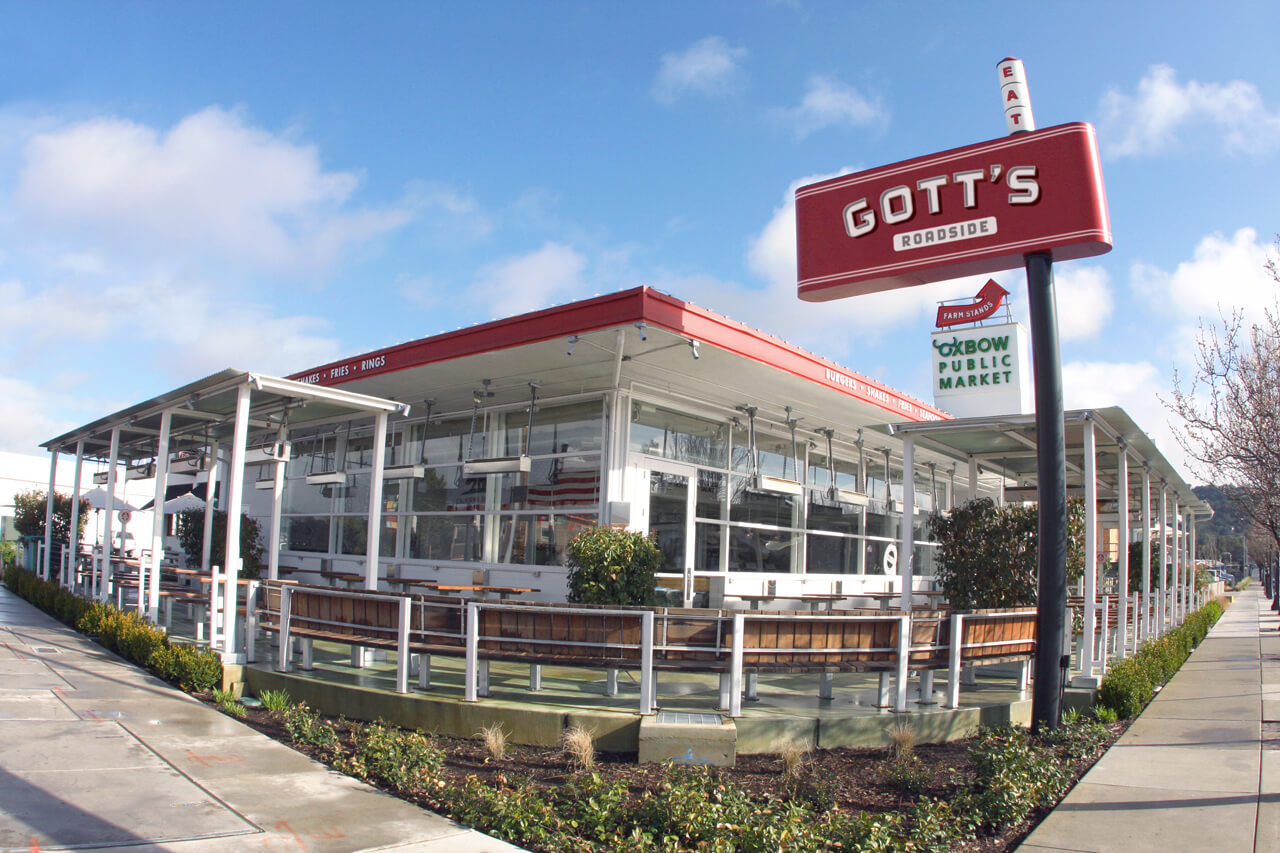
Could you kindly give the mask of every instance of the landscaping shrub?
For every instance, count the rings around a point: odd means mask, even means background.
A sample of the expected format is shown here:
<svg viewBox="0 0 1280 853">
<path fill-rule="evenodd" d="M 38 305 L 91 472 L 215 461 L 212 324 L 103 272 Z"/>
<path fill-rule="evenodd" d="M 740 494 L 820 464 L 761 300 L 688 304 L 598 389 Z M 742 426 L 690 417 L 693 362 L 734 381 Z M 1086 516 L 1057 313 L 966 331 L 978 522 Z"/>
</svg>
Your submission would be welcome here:
<svg viewBox="0 0 1280 853">
<path fill-rule="evenodd" d="M 303 701 L 288 707 L 281 715 L 282 721 L 292 740 L 298 743 L 326 750 L 334 750 L 340 745 L 337 733 L 331 724 L 324 720 Z"/>
<path fill-rule="evenodd" d="M 1026 729 L 1014 727 L 983 727 L 968 749 L 976 774 L 975 785 L 967 805 L 972 807 L 972 815 L 986 826 L 996 829 L 1020 823 L 1036 807 L 1054 801 L 1066 788 L 1072 778 L 1071 770 L 1060 763 L 1053 752 L 1039 747 L 1032 739 Z"/>
<path fill-rule="evenodd" d="M 267 711 L 275 713 L 280 713 L 286 710 L 291 705 L 291 700 L 287 691 L 283 689 L 276 690 L 264 689 L 259 693 L 257 697 Z"/>
<path fill-rule="evenodd" d="M 354 723 L 350 727 L 351 751 L 339 761 L 339 768 L 367 781 L 381 782 L 397 790 L 409 790 L 424 783 L 444 765 L 444 753 L 433 745 L 430 738 L 421 732 L 404 731 L 380 721 L 366 724 Z"/>
<path fill-rule="evenodd" d="M 612 528 L 591 528 L 577 535 L 566 547 L 568 572 L 569 602 L 610 605 L 649 605 L 653 603 L 656 571 L 662 566 L 665 557 L 654 541 L 643 534 Z"/>
<path fill-rule="evenodd" d="M 1192 651 L 1204 638 L 1223 613 L 1221 603 L 1212 601 L 1189 615 L 1182 624 L 1160 637 L 1147 640 L 1133 656 L 1112 665 L 1100 685 L 1098 697 L 1099 706 L 1114 712 L 1119 719 L 1129 719 L 1137 715 L 1153 697 L 1156 689 L 1166 683 L 1177 671 Z"/>
</svg>

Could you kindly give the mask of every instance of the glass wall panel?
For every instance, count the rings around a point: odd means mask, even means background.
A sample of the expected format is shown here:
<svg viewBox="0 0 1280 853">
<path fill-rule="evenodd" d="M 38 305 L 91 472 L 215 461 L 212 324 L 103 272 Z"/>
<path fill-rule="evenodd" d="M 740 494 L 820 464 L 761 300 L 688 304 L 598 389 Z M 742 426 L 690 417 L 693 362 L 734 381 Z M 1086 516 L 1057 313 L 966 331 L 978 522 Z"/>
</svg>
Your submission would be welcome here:
<svg viewBox="0 0 1280 853">
<path fill-rule="evenodd" d="M 780 437 L 763 432 L 757 428 L 756 435 L 757 456 L 759 460 L 759 474 L 800 482 L 798 471 L 804 466 L 802 447 L 797 446 L 796 455 L 800 457 L 799 466 L 793 456 L 790 436 Z M 735 425 L 732 430 L 733 452 L 733 472 L 746 474 L 751 472 L 750 435 L 748 427 L 743 425 Z M 825 472 L 821 482 L 825 483 Z"/>
<path fill-rule="evenodd" d="M 552 407 L 539 406 L 534 415 L 532 431 L 527 453 L 532 456 L 571 452 L 600 451 L 602 443 L 602 403 L 595 400 L 576 404 Z M 505 452 L 511 455 L 521 454 L 525 446 L 525 433 L 528 428 L 527 412 L 509 411 L 506 415 Z"/>
<path fill-rule="evenodd" d="M 835 486 L 840 489 L 858 491 L 858 465 L 856 461 L 845 460 L 837 456 L 835 466 Z M 827 467 L 826 454 L 811 450 L 809 458 L 809 484 L 826 488 L 829 484 L 830 478 Z"/>
<path fill-rule="evenodd" d="M 831 535 L 810 534 L 807 538 L 806 573 L 818 573 L 857 574 L 858 551 L 862 546 L 863 540 L 859 538 Z"/>
<path fill-rule="evenodd" d="M 799 543 L 799 535 L 790 531 L 779 531 L 755 528 L 729 527 L 730 541 L 729 569 L 733 571 L 789 573 L 792 569 L 791 549 Z"/>
<path fill-rule="evenodd" d="M 670 459 L 721 468 L 725 467 L 728 456 L 728 432 L 726 424 L 714 422 L 643 403 L 635 402 L 632 406 L 632 422 L 630 426 L 629 448 L 633 451 Z"/>
<path fill-rule="evenodd" d="M 531 471 L 527 474 L 508 474 L 496 475 L 500 506 L 505 509 L 569 508 L 594 508 L 598 506 L 600 485 L 600 456 L 592 454 L 535 459 L 531 460 Z"/>
<path fill-rule="evenodd" d="M 597 516 L 593 513 L 586 515 L 555 515 L 547 514 L 507 516 L 502 517 L 500 531 L 500 562 L 527 565 L 560 566 L 565 564 L 565 549 L 570 541 L 580 532 L 596 525 Z"/>
<path fill-rule="evenodd" d="M 726 529 L 725 525 L 699 522 L 695 526 L 695 559 L 694 568 L 699 571 L 720 571 L 720 556 Z"/>
<path fill-rule="evenodd" d="M 286 479 L 282 500 L 283 512 L 287 514 L 327 514 L 333 510 L 333 497 L 339 487 L 331 485 L 308 485 L 304 479 Z"/>
<path fill-rule="evenodd" d="M 704 470 L 697 470 L 697 490 L 695 512 L 697 518 L 714 519 L 718 520 L 722 518 L 725 503 L 727 476 L 721 473 Z"/>
<path fill-rule="evenodd" d="M 424 477 L 412 480 L 411 508 L 415 512 L 456 511 L 476 511 L 485 509 L 486 500 L 487 476 L 463 477 L 460 466 L 427 469 Z"/>
<path fill-rule="evenodd" d="M 422 515 L 407 518 L 409 543 L 407 556 L 416 559 L 470 561 L 478 561 L 482 558 L 484 535 L 484 516 L 480 514 L 467 515 L 440 516 Z"/>
<path fill-rule="evenodd" d="M 683 572 L 686 566 L 687 518 L 687 505 L 689 478 L 685 476 L 656 471 L 650 473 L 649 528 L 665 558 L 660 572 Z"/>
<path fill-rule="evenodd" d="M 344 516 L 336 518 L 338 538 L 337 553 L 351 555 L 365 555 L 367 551 L 367 517 Z M 396 518 L 383 515 L 382 520 L 382 528 L 379 541 L 379 557 L 396 557 Z"/>
<path fill-rule="evenodd" d="M 311 516 L 293 517 L 282 519 L 282 527 L 284 531 L 285 547 L 289 550 L 327 553 L 329 549 L 330 518 L 326 516 Z"/>
<path fill-rule="evenodd" d="M 793 527 L 796 521 L 799 497 L 758 491 L 749 489 L 749 479 L 740 477 L 732 477 L 731 485 L 730 521 L 746 522 L 784 527 Z"/>
</svg>

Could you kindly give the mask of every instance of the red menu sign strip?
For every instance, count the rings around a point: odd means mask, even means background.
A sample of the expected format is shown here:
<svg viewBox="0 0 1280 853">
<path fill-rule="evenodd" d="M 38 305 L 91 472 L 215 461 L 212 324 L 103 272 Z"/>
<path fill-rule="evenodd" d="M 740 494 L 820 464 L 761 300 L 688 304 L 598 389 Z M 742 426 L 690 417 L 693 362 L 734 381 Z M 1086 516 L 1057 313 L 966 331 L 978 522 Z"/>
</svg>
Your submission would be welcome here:
<svg viewBox="0 0 1280 853">
<path fill-rule="evenodd" d="M 1056 261 L 1105 254 L 1111 247 L 1110 225 L 1093 127 L 1086 123 L 1072 123 L 975 144 L 809 185 L 796 191 L 798 296 L 806 301 L 821 301 L 1020 267 L 1025 254 L 1051 250 Z"/>
</svg>

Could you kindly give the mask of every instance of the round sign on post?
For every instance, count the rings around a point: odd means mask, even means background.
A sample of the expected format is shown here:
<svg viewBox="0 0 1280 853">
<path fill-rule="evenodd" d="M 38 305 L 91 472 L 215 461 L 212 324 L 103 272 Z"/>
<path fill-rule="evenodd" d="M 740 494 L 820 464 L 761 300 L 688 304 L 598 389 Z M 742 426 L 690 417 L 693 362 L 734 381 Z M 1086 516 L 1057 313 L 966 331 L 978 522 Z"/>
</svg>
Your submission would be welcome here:
<svg viewBox="0 0 1280 853">
<path fill-rule="evenodd" d="M 123 524 L 127 524 L 131 518 L 131 512 L 128 510 L 122 510 L 118 512 L 119 521 Z"/>
</svg>

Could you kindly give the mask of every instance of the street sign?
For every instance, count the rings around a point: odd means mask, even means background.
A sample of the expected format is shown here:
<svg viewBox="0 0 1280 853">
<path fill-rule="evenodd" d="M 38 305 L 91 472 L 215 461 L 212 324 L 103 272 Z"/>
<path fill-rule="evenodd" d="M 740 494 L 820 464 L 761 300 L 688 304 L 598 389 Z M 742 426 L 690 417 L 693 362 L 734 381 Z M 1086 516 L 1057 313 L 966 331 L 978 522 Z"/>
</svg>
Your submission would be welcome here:
<svg viewBox="0 0 1280 853">
<path fill-rule="evenodd" d="M 1093 126 L 1080 122 L 1021 133 L 803 186 L 796 191 L 798 295 L 804 301 L 822 301 L 1021 267 L 1027 254 L 1050 252 L 1055 261 L 1095 256 L 1111 250 L 1111 230 Z"/>
</svg>

